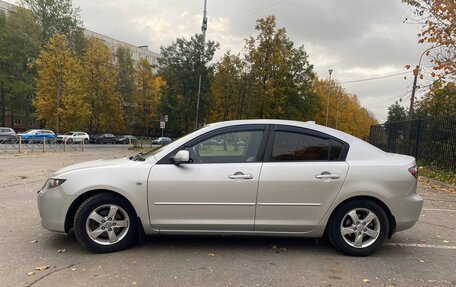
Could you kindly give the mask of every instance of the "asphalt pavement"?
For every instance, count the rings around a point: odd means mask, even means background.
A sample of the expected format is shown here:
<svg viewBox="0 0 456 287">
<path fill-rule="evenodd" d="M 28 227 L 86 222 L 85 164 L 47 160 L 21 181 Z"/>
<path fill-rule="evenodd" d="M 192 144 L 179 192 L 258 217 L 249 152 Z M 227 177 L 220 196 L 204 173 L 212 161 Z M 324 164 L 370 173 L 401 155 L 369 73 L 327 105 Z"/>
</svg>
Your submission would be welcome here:
<svg viewBox="0 0 456 287">
<path fill-rule="evenodd" d="M 445 192 L 430 186 L 420 185 L 419 192 L 425 199 L 423 211 L 418 223 L 411 229 L 397 233 L 373 256 L 361 258 L 344 256 L 336 251 L 324 240 L 293 238 L 261 237 L 222 237 L 166 236 L 150 238 L 124 251 L 110 254 L 92 254 L 78 244 L 74 237 L 56 234 L 42 228 L 36 204 L 36 192 L 52 172 L 64 166 L 86 160 L 117 156 L 127 156 L 135 153 L 124 146 L 91 147 L 85 151 L 59 152 L 29 152 L 24 154 L 0 153 L 0 286 L 250 286 L 456 286 L 456 194 Z"/>
</svg>

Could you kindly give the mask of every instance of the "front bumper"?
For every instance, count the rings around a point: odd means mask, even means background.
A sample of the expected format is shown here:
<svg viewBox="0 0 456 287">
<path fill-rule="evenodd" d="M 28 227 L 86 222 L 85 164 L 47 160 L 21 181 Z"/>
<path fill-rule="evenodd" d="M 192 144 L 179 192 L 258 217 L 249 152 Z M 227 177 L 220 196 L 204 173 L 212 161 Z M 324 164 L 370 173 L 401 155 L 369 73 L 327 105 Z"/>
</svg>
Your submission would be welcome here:
<svg viewBox="0 0 456 287">
<path fill-rule="evenodd" d="M 60 186 L 59 187 L 48 189 L 44 189 L 39 191 L 37 197 L 37 203 L 39 212 L 41 219 L 41 225 L 45 228 L 52 231 L 61 233 L 65 233 L 65 220 L 67 212 L 71 204 L 75 198 L 64 193 Z"/>
</svg>

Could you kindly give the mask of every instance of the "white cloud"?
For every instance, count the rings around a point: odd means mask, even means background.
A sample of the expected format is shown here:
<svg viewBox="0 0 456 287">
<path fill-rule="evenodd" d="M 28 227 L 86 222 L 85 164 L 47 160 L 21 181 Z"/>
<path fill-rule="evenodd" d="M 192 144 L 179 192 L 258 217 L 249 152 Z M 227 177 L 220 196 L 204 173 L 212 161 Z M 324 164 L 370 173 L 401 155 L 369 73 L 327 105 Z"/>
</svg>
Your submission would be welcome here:
<svg viewBox="0 0 456 287">
<path fill-rule="evenodd" d="M 388 75 L 403 72 L 405 64 L 414 64 L 426 47 L 419 45 L 416 38 L 417 27 L 401 23 L 408 11 L 406 5 L 396 0 L 357 0 L 349 1 L 329 0 L 325 1 L 297 0 L 234 0 L 226 1 L 208 0 L 208 30 L 207 39 L 220 42 L 220 49 L 216 54 L 215 59 L 219 59 L 228 49 L 237 54 L 244 47 L 244 39 L 254 34 L 255 19 L 268 15 L 275 14 L 279 28 L 285 26 L 289 36 L 296 45 L 304 45 L 319 77 L 328 78 L 328 69 L 334 69 L 334 78 L 339 81 L 355 80 Z M 165 2 L 154 0 L 75 0 L 75 5 L 81 7 L 83 20 L 87 28 L 137 45 L 149 45 L 150 49 L 159 52 L 160 45 L 166 46 L 178 37 L 188 37 L 200 32 L 202 18 L 203 0 L 169 0 Z M 380 80 L 363 82 L 344 85 L 346 91 L 358 95 L 361 103 L 374 112 L 380 122 L 386 119 L 387 107 L 410 89 L 410 80 L 403 80 L 401 76 Z"/>
</svg>

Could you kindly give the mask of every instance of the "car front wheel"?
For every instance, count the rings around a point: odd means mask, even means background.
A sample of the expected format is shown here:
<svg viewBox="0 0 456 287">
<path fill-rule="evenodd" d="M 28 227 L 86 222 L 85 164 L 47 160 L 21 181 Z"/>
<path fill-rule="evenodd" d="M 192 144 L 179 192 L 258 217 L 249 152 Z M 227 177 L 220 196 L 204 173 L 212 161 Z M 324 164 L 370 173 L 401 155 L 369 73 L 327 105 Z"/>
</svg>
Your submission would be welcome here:
<svg viewBox="0 0 456 287">
<path fill-rule="evenodd" d="M 346 203 L 335 210 L 330 220 L 328 228 L 328 237 L 333 246 L 340 251 L 348 255 L 355 256 L 367 256 L 373 253 L 379 248 L 386 238 L 389 230 L 389 224 L 387 216 L 384 210 L 377 204 L 368 200 L 363 199 L 361 200 L 354 200 Z"/>
<path fill-rule="evenodd" d="M 122 198 L 109 194 L 99 194 L 91 197 L 84 201 L 78 209 L 75 216 L 74 223 L 74 232 L 77 239 L 81 244 L 93 252 L 98 253 L 103 253 L 119 251 L 128 247 L 137 240 L 137 219 L 134 211 L 129 202 Z"/>
</svg>

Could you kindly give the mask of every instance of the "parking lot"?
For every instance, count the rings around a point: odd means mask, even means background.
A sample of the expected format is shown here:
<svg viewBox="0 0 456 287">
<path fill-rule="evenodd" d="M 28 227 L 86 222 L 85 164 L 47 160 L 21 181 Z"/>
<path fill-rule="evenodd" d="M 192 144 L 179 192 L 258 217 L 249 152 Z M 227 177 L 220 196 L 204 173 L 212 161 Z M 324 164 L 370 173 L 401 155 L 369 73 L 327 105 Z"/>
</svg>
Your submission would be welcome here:
<svg viewBox="0 0 456 287">
<path fill-rule="evenodd" d="M 36 205 L 36 192 L 53 171 L 70 164 L 93 159 L 131 155 L 135 151 L 128 150 L 128 146 L 104 145 L 80 151 L 70 151 L 65 153 L 39 152 L 19 154 L 11 153 L 0 153 L 0 239 L 0 286 L 224 286 L 456 286 L 456 194 L 445 192 L 427 185 L 419 185 L 419 192 L 425 200 L 421 218 L 414 228 L 396 234 L 373 256 L 362 258 L 344 256 L 333 249 L 325 240 L 266 237 L 259 238 L 247 237 L 205 237 L 171 236 L 150 238 L 122 252 L 107 254 L 92 254 L 78 244 L 74 237 L 55 234 L 42 228 Z"/>
</svg>

